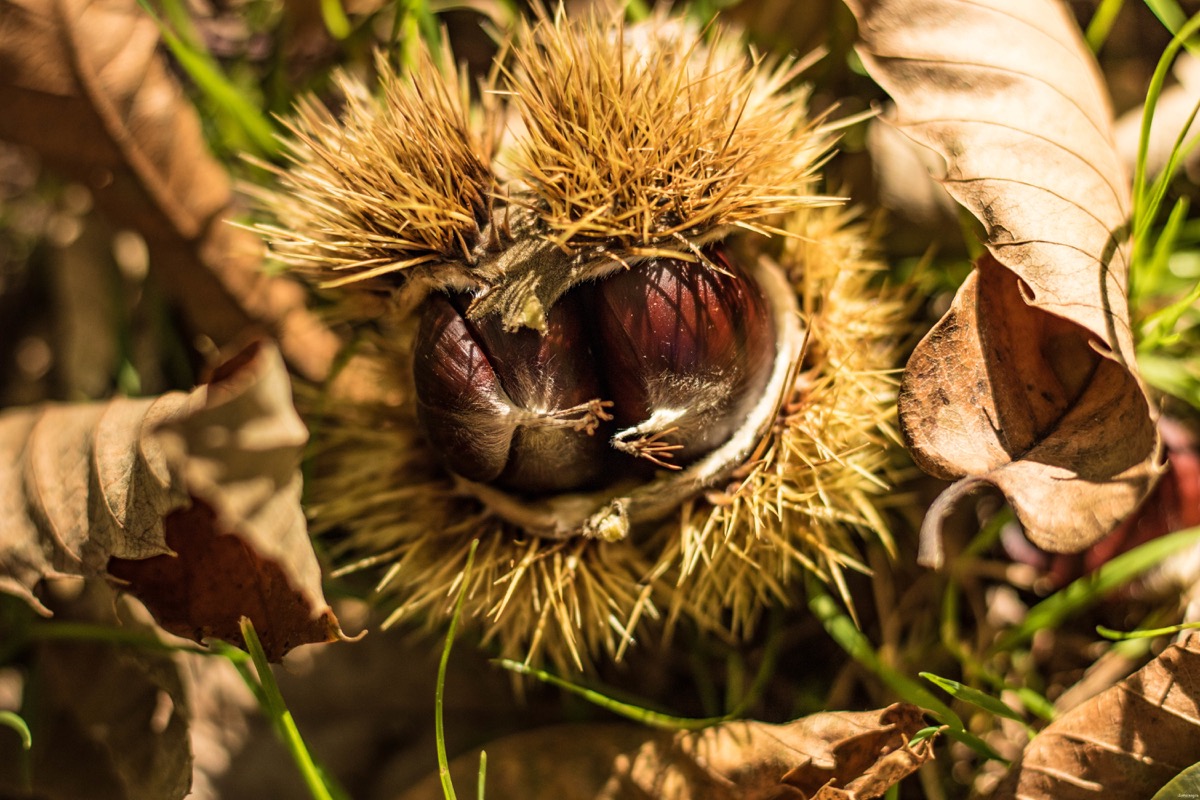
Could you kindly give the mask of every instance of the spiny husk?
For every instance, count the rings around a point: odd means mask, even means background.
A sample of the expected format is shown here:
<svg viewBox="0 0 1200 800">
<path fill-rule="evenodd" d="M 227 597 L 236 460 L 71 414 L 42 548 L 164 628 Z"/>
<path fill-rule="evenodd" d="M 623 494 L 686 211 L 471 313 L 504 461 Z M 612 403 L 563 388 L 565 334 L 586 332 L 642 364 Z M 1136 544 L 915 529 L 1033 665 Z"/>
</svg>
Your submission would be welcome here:
<svg viewBox="0 0 1200 800">
<path fill-rule="evenodd" d="M 765 607 L 791 602 L 801 577 L 809 571 L 843 590 L 842 571 L 863 569 L 855 554 L 864 536 L 891 544 L 878 507 L 888 491 L 884 478 L 893 455 L 896 351 L 907 313 L 901 294 L 877 287 L 879 265 L 863 258 L 863 232 L 835 208 L 794 214 L 785 224 L 795 234 L 778 258 L 792 278 L 810 334 L 807 354 L 781 418 L 741 477 L 693 501 L 655 529 L 618 542 L 587 540 L 548 541 L 526 536 L 492 516 L 473 499 L 459 495 L 419 436 L 410 404 L 326 403 L 326 417 L 314 424 L 323 442 L 308 509 L 318 536 L 350 535 L 330 541 L 331 556 L 348 572 L 374 567 L 380 570 L 379 598 L 394 610 L 388 622 L 415 619 L 441 625 L 451 611 L 471 540 L 480 540 L 464 612 L 505 655 L 520 659 L 548 659 L 561 668 L 582 668 L 604 653 L 619 658 L 633 641 L 665 617 L 670 624 L 683 620 L 737 638 L 748 633 Z M 380 359 L 391 366 L 397 396 L 403 395 L 408 348 L 404 337 L 387 331 L 373 344 Z"/>
<path fill-rule="evenodd" d="M 540 23 L 521 32 L 512 67 L 504 73 L 526 130 L 514 155 L 515 171 L 534 189 L 534 209 L 559 243 L 574 247 L 593 243 L 630 249 L 679 248 L 679 236 L 692 241 L 733 224 L 763 231 L 766 219 L 805 205 L 829 202 L 796 189 L 811 185 L 818 157 L 829 148 L 829 139 L 812 132 L 804 90 L 785 90 L 795 76 L 796 64 L 751 58 L 743 46 L 717 28 L 705 43 L 683 21 L 660 19 L 651 27 L 626 30 L 620 25 Z"/>
<path fill-rule="evenodd" d="M 469 100 L 464 80 L 439 68 L 429 53 L 424 51 L 410 78 L 398 78 L 384 59 L 379 59 L 380 99 L 373 98 L 359 80 L 343 74 L 335 81 L 345 105 L 338 117 L 313 96 L 300 100 L 283 147 L 291 165 L 286 168 L 264 165 L 278 180 L 271 190 L 248 190 L 277 222 L 258 225 L 277 259 L 329 286 L 359 281 L 447 258 L 468 258 L 487 220 L 493 186 L 490 123 L 481 116 L 474 126 L 468 119 Z"/>
<path fill-rule="evenodd" d="M 776 429 L 768 436 L 741 478 L 723 493 L 712 493 L 682 516 L 677 530 L 669 530 L 658 565 L 670 564 L 677 577 L 671 617 L 685 611 L 700 620 L 722 618 L 734 636 L 744 634 L 766 605 L 790 602 L 793 582 L 806 570 L 836 587 L 853 612 L 843 571 L 866 571 L 857 557 L 856 533 L 880 542 L 891 552 L 895 550 L 878 505 L 889 493 L 888 477 L 900 440 L 894 426 L 898 349 L 908 313 L 904 291 L 877 286 L 882 266 L 865 258 L 863 226 L 848 223 L 845 212 L 824 210 L 792 216 L 788 230 L 799 236 L 788 240 L 780 260 L 796 288 L 809 333 L 806 355 Z"/>
<path fill-rule="evenodd" d="M 543 18 L 520 29 L 483 91 L 484 104 L 470 110 L 466 81 L 425 54 L 410 74 L 399 78 L 381 58 L 382 98 L 374 101 L 359 82 L 344 75 L 337 81 L 346 106 L 339 118 L 311 97 L 300 104 L 284 145 L 291 167 L 273 169 L 280 183 L 271 191 L 251 191 L 273 222 L 258 225 L 277 257 L 331 287 L 454 260 L 471 264 L 480 256 L 480 236 L 489 223 L 506 229 L 512 207 L 527 209 L 538 223 L 540 236 L 570 250 L 599 249 L 611 259 L 668 253 L 692 259 L 696 245 L 738 227 L 768 233 L 770 217 L 802 207 L 829 204 L 831 199 L 811 194 L 818 162 L 833 142 L 828 130 L 807 118 L 804 89 L 788 88 L 801 64 L 750 57 L 743 46 L 716 33 L 708 43 L 688 24 L 662 16 L 629 31 L 629 43 L 619 22 L 594 16 L 581 21 Z M 505 119 L 519 131 L 497 162 L 497 125 Z"/>
<path fill-rule="evenodd" d="M 307 493 L 312 529 L 344 572 L 377 569 L 379 602 L 393 610 L 389 622 L 414 619 L 440 626 L 451 611 L 472 539 L 480 541 L 463 612 L 507 656 L 581 669 L 604 654 L 619 658 L 642 633 L 683 620 L 736 637 L 748 632 L 766 606 L 790 602 L 799 578 L 810 571 L 843 590 L 842 571 L 862 568 L 855 555 L 862 535 L 889 541 L 878 508 L 893 440 L 895 348 L 903 330 L 904 303 L 878 287 L 878 266 L 863 257 L 863 235 L 829 199 L 814 196 L 814 164 L 829 146 L 827 133 L 804 118 L 804 92 L 790 86 L 791 66 L 769 66 L 718 35 L 710 42 L 665 16 L 626 31 L 594 16 L 583 23 L 544 19 L 521 31 L 493 85 L 508 95 L 514 138 L 496 159 L 484 146 L 487 113 L 466 108 L 459 82 L 426 63 L 408 79 L 389 79 L 378 102 L 344 80 L 349 109 L 339 122 L 310 102 L 294 125 L 293 166 L 262 200 L 277 222 L 266 229 L 280 255 L 326 285 L 370 277 L 437 283 L 428 265 L 456 262 L 460 277 L 484 261 L 501 218 L 520 216 L 522 231 L 569 252 L 588 251 L 612 261 L 670 252 L 694 260 L 702 243 L 722 237 L 746 263 L 772 257 L 789 275 L 810 338 L 779 417 L 743 470 L 656 524 L 638 527 L 620 541 L 540 539 L 499 518 L 444 471 L 418 432 L 412 383 L 412 342 L 416 320 L 400 302 L 387 315 L 365 308 L 357 354 L 378 367 L 373 397 L 302 393 L 319 447 Z"/>
</svg>

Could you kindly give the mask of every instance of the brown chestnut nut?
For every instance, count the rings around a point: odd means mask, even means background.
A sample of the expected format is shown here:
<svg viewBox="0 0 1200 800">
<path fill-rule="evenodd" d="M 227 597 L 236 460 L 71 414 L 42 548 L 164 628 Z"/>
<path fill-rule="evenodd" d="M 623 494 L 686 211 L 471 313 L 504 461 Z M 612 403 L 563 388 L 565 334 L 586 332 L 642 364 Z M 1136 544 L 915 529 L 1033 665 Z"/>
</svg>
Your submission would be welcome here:
<svg viewBox="0 0 1200 800">
<path fill-rule="evenodd" d="M 774 363 L 774 319 L 758 285 L 730 260 L 721 246 L 707 248 L 705 264 L 664 258 L 648 260 L 560 298 L 547 313 L 544 333 L 528 328 L 506 331 L 498 314 L 470 320 L 465 297 L 430 296 L 417 336 L 414 374 L 420 423 L 448 468 L 466 478 L 530 494 L 592 488 L 604 477 L 631 477 L 644 473 L 647 466 L 680 469 L 725 443 L 760 399 Z"/>
<path fill-rule="evenodd" d="M 492 482 L 522 492 L 562 491 L 590 486 L 601 475 L 607 451 L 607 434 L 596 431 L 608 416 L 599 398 L 600 392 L 580 314 L 570 297 L 555 305 L 547 315 L 545 334 L 529 329 L 505 332 L 496 316 L 472 321 L 444 295 L 432 295 L 426 302 L 416 342 L 414 369 L 419 421 L 437 452 L 452 471 L 476 482 Z"/>
<path fill-rule="evenodd" d="M 771 311 L 757 284 L 730 260 L 723 246 L 711 246 L 704 251 L 709 264 L 655 258 L 601 281 L 593 291 L 597 330 L 597 353 L 620 431 L 611 442 L 616 449 L 670 468 L 681 468 L 722 444 L 745 420 L 747 412 L 761 397 L 776 354 Z"/>
</svg>

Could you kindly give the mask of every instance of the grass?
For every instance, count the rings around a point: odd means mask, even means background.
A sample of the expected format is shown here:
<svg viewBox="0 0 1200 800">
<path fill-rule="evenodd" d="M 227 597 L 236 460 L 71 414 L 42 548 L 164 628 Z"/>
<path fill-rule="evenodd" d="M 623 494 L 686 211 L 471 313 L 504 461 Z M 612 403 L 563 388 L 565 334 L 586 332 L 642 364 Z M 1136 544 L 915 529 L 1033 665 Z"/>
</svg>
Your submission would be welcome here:
<svg viewBox="0 0 1200 800">
<path fill-rule="evenodd" d="M 1200 545 L 1200 528 L 1192 528 L 1155 539 L 1119 556 L 1104 564 L 1090 574 L 1078 579 L 1034 606 L 1021 622 L 1007 629 L 997 640 L 992 649 L 993 653 L 1008 651 L 1025 643 L 1041 630 L 1055 630 L 1072 616 L 1095 603 L 1114 590 L 1128 583 L 1186 547 Z"/>
<path fill-rule="evenodd" d="M 138 0 L 140 6 L 157 24 L 164 43 L 203 96 L 210 113 L 215 119 L 221 142 L 227 153 L 249 152 L 266 159 L 275 159 L 279 151 L 275 125 L 248 94 L 246 88 L 233 83 L 217 61 L 204 46 L 201 38 L 192 25 L 190 16 L 182 0 L 162 0 L 164 15 L 160 16 L 148 0 Z"/>
<path fill-rule="evenodd" d="M 257 676 L 257 682 L 252 680 L 240 652 L 228 647 L 223 652 L 233 662 L 248 685 L 255 694 L 261 708 L 295 763 L 302 779 L 314 800 L 345 800 L 349 797 L 336 786 L 325 771 L 317 765 L 307 747 L 283 698 L 252 622 L 247 617 L 243 617 L 240 624 L 241 632 Z"/>
<path fill-rule="evenodd" d="M 445 742 L 444 715 L 445 680 L 453 643 L 469 585 L 469 579 L 478 545 L 478 539 L 471 543 L 466 563 L 460 579 L 460 586 L 446 636 L 442 654 L 439 664 L 435 694 L 435 729 L 438 772 L 445 800 L 456 800 L 456 795 L 451 778 Z M 486 754 L 481 752 L 478 785 L 478 797 L 483 798 L 486 780 Z"/>
<path fill-rule="evenodd" d="M 214 641 L 207 647 L 163 639 L 151 632 L 91 623 L 58 620 L 28 619 L 29 614 L 19 615 L 4 613 L 0 623 L 4 645 L 0 652 L 0 666 L 22 663 L 26 650 L 40 642 L 85 642 L 166 654 L 179 653 L 226 660 L 239 674 L 254 696 L 261 710 L 295 762 L 300 775 L 314 800 L 348 800 L 348 796 L 312 757 L 282 696 L 253 625 L 248 618 L 242 618 L 241 629 L 247 649 L 243 650 L 222 641 Z M 23 716 L 9 711 L 0 711 L 0 727 L 9 727 L 20 736 L 24 756 L 21 765 L 23 784 L 33 786 L 28 755 L 34 743 L 30 728 Z"/>
<path fill-rule="evenodd" d="M 19 782 L 22 788 L 31 795 L 33 790 L 32 769 L 30 754 L 33 744 L 32 734 L 24 718 L 12 711 L 0 711 L 0 727 L 5 727 L 15 732 L 19 738 L 21 746 L 20 762 L 18 768 L 20 773 Z"/>
</svg>

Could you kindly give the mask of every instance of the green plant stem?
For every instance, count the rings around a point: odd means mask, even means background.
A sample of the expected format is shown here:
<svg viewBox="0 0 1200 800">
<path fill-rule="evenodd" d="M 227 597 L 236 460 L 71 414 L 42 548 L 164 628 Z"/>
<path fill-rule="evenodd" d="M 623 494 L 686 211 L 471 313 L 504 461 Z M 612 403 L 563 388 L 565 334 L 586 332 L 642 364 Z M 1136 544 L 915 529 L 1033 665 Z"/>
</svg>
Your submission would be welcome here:
<svg viewBox="0 0 1200 800">
<path fill-rule="evenodd" d="M 0 727 L 7 727 L 16 732 L 20 739 L 21 744 L 20 767 L 20 780 L 23 790 L 31 796 L 33 790 L 31 761 L 29 753 L 32 747 L 32 735 L 28 726 L 24 719 L 16 713 L 9 711 L 0 711 Z"/>
<path fill-rule="evenodd" d="M 340 0 L 321 0 L 320 7 L 322 18 L 328 32 L 335 40 L 340 41 L 348 37 L 351 31 L 352 27 Z"/>
<path fill-rule="evenodd" d="M 52 621 L 30 626 L 25 635 L 30 641 L 65 641 L 96 642 L 116 645 L 131 646 L 165 652 L 183 652 L 205 656 L 219 656 L 224 654 L 219 652 L 195 645 L 166 642 L 149 633 L 104 625 L 78 622 L 64 622 Z"/>
<path fill-rule="evenodd" d="M 298 767 L 302 777 L 314 800 L 334 800 L 334 796 L 327 787 L 324 779 L 312 758 L 284 701 L 252 622 L 247 616 L 240 619 L 241 631 L 249 653 L 256 669 L 268 712 L 285 745 Z"/>
<path fill-rule="evenodd" d="M 842 612 L 835 600 L 814 581 L 809 581 L 808 588 L 810 609 L 826 629 L 827 633 L 853 658 L 877 676 L 904 700 L 932 712 L 943 722 L 957 730 L 964 730 L 963 722 L 955 712 L 923 686 L 889 666 L 884 664 L 867 638 L 854 624 L 848 615 Z"/>
<path fill-rule="evenodd" d="M 450 774 L 444 736 L 444 693 L 446 676 L 449 660 L 456 631 L 469 585 L 469 579 L 479 541 L 473 539 L 461 578 L 461 583 L 448 629 L 438 671 L 435 695 L 435 733 L 439 776 L 444 796 L 449 800 L 455 800 L 456 796 Z"/>
<path fill-rule="evenodd" d="M 1146 93 L 1133 185 L 1133 264 L 1139 264 L 1145 247 L 1144 241 L 1158 209 L 1157 204 L 1151 203 L 1147 197 L 1146 162 L 1154 113 L 1171 65 L 1177 53 L 1184 44 L 1200 27 L 1200 15 L 1196 15 L 1181 26 L 1161 56 Z"/>
<path fill-rule="evenodd" d="M 230 81 L 215 58 L 199 44 L 199 37 L 192 31 L 178 32 L 157 14 L 148 0 L 138 0 L 140 6 L 157 24 L 163 42 L 195 84 L 213 104 L 213 108 L 226 119 L 240 141 L 227 142 L 227 145 L 250 149 L 261 157 L 272 158 L 278 154 L 279 145 L 275 138 L 275 129 L 268 117 Z M 191 22 L 185 11 L 178 10 L 172 13 L 172 18 Z"/>
<path fill-rule="evenodd" d="M 681 717 L 660 712 L 627 702 L 621 701 L 594 689 L 579 685 L 547 672 L 510 659 L 497 659 L 492 662 L 505 669 L 521 675 L 532 677 L 576 695 L 599 707 L 647 726 L 671 730 L 699 730 L 742 717 L 761 697 L 775 671 L 781 642 L 782 616 L 772 617 L 771 630 L 761 663 L 749 688 L 737 702 L 731 698 L 742 680 L 730 677 L 727 703 L 731 710 L 723 715 L 704 718 Z M 730 672 L 742 673 L 742 663 L 729 658 Z"/>
<path fill-rule="evenodd" d="M 1174 0 L 1144 0 L 1145 4 L 1171 34 L 1178 34 L 1187 19 L 1187 15 L 1179 3 Z M 1195 55 L 1200 55 L 1200 49 L 1185 40 L 1184 46 Z"/>
<path fill-rule="evenodd" d="M 1093 53 L 1098 53 L 1108 38 L 1116 19 L 1124 5 L 1124 0 L 1101 0 L 1100 4 L 1089 22 L 1085 35 L 1086 42 Z"/>
<path fill-rule="evenodd" d="M 993 653 L 1006 651 L 1028 640 L 1039 630 L 1058 627 L 1063 620 L 1096 602 L 1107 593 L 1131 581 L 1182 548 L 1200 543 L 1200 527 L 1195 527 L 1152 540 L 1109 561 L 1089 575 L 1078 579 L 1033 607 L 1022 622 L 1000 636 L 992 648 Z"/>
<path fill-rule="evenodd" d="M 1127 632 L 1114 630 L 1101 625 L 1096 626 L 1097 633 L 1105 638 L 1116 641 L 1155 638 L 1162 636 L 1175 634 L 1185 630 L 1191 630 L 1200 629 L 1200 622 L 1190 622 L 1171 626 L 1142 630 L 1136 630 Z"/>
<path fill-rule="evenodd" d="M 595 690 L 575 684 L 553 674 L 526 664 L 508 659 L 495 659 L 492 663 L 517 674 L 532 677 L 576 695 L 602 708 L 629 719 L 651 727 L 673 730 L 700 730 L 733 719 L 732 715 L 707 718 L 689 718 L 674 716 L 617 700 Z"/>
</svg>

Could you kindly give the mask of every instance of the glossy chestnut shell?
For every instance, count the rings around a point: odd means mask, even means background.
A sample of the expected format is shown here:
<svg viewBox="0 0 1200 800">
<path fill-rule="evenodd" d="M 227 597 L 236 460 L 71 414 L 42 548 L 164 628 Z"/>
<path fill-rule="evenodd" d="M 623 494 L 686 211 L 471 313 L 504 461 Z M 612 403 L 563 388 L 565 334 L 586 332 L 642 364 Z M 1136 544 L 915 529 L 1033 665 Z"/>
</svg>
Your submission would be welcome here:
<svg viewBox="0 0 1200 800">
<path fill-rule="evenodd" d="M 760 399 L 776 354 L 772 313 L 758 284 L 719 246 L 709 246 L 703 263 L 663 258 L 646 260 L 568 292 L 547 311 L 544 332 L 526 328 L 506 332 L 497 316 L 471 319 L 469 296 L 433 294 L 426 300 L 415 346 L 414 374 L 420 426 L 447 467 L 465 479 L 531 495 L 593 488 L 613 480 L 658 469 L 680 470 L 724 443 Z"/>
</svg>

